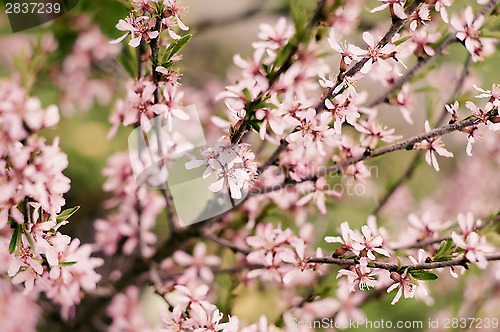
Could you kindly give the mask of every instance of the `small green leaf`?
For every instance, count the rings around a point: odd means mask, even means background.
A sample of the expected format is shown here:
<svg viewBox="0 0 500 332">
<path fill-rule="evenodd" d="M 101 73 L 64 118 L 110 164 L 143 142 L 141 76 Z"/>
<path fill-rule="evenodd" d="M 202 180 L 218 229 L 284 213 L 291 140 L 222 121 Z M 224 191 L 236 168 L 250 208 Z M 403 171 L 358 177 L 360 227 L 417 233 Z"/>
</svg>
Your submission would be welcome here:
<svg viewBox="0 0 500 332">
<path fill-rule="evenodd" d="M 491 38 L 500 39 L 500 31 L 482 31 L 481 33 L 481 37 L 487 38 Z"/>
<path fill-rule="evenodd" d="M 154 56 L 149 55 L 149 58 L 151 62 L 154 66 L 155 67 L 157 67 L 157 61 L 152 57 Z"/>
<path fill-rule="evenodd" d="M 418 280 L 433 280 L 438 279 L 438 277 L 435 273 L 427 271 L 421 270 L 410 270 L 409 272 L 412 277 Z"/>
<path fill-rule="evenodd" d="M 58 224 L 64 221 L 65 221 L 77 211 L 80 207 L 81 206 L 77 206 L 63 211 L 57 216 L 56 221 Z"/>
<path fill-rule="evenodd" d="M 76 261 L 71 261 L 69 262 L 59 262 L 58 266 L 69 266 L 73 265 L 77 263 Z"/>
<path fill-rule="evenodd" d="M 192 36 L 191 34 L 188 34 L 179 39 L 177 42 L 173 43 L 173 47 L 171 44 L 172 47 L 169 47 L 170 51 L 169 56 L 168 54 L 167 60 L 169 60 L 189 41 Z"/>
<path fill-rule="evenodd" d="M 252 102 L 251 97 L 251 96 L 248 89 L 246 88 L 244 89 L 242 90 L 244 91 L 242 91 L 245 97 L 247 103 L 248 103 Z"/>
<path fill-rule="evenodd" d="M 402 266 L 402 262 L 400 258 L 398 256 L 397 258 L 398 264 L 397 268 L 399 269 L 397 270 L 400 270 Z"/>
<path fill-rule="evenodd" d="M 32 251 L 35 252 L 35 246 L 33 240 L 31 236 L 27 231 L 25 226 L 23 224 L 22 228 L 22 232 L 25 236 L 29 244 Z"/>
<path fill-rule="evenodd" d="M 9 245 L 9 253 L 11 254 L 15 251 L 19 238 L 20 234 L 19 229 L 20 225 L 16 223 L 12 224 L 15 226 L 14 231 L 11 238 Z"/>
<path fill-rule="evenodd" d="M 411 36 L 407 36 L 402 38 L 401 38 L 395 41 L 393 44 L 397 46 L 403 43 L 409 39 L 413 37 Z"/>
</svg>

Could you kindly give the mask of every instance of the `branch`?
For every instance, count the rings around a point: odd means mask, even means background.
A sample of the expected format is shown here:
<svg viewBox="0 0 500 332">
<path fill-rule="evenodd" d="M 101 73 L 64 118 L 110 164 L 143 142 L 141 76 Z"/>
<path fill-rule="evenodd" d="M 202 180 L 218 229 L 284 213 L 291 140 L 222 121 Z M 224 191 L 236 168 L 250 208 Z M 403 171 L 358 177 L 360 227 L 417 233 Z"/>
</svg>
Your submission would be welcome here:
<svg viewBox="0 0 500 332">
<path fill-rule="evenodd" d="M 269 86 L 266 91 L 261 92 L 252 103 L 258 102 L 264 100 L 271 90 L 274 85 L 278 80 L 279 77 L 290 68 L 293 63 L 292 59 L 297 52 L 301 43 L 304 42 L 304 38 L 306 34 L 304 34 L 300 40 L 295 44 L 290 42 L 294 39 L 293 38 L 287 43 L 291 46 L 286 59 L 276 72 L 272 73 L 272 75 L 269 79 Z M 231 140 L 232 145 L 240 142 L 243 136 L 248 129 L 249 123 L 254 115 L 255 110 L 249 109 L 237 130 Z M 317 5 L 314 12 L 307 25 L 306 28 L 312 28 L 319 24 L 321 20 L 323 8 L 327 0 L 320 0 Z"/>
<path fill-rule="evenodd" d="M 411 245 L 404 246 L 398 247 L 391 247 L 391 249 L 396 250 L 407 249 L 411 249 L 422 248 L 448 240 L 451 236 L 444 236 L 436 239 L 432 239 L 424 241 L 418 241 L 415 243 Z M 471 231 L 476 232 L 487 226 L 487 225 L 495 223 L 500 222 L 500 211 L 496 216 L 491 218 L 487 220 L 482 224 L 473 228 Z"/>
<path fill-rule="evenodd" d="M 375 150 L 347 159 L 309 175 L 303 181 L 286 181 L 283 183 L 278 185 L 261 188 L 256 188 L 250 192 L 250 195 L 257 195 L 274 191 L 286 188 L 288 186 L 293 186 L 299 183 L 313 180 L 318 177 L 324 176 L 330 173 L 337 173 L 346 167 L 365 160 L 373 158 L 392 152 L 400 150 L 412 150 L 416 144 L 424 140 L 427 140 L 436 137 L 477 124 L 480 120 L 474 117 L 456 123 L 450 124 L 434 129 L 430 131 L 410 138 L 406 140 L 375 149 Z"/>
<path fill-rule="evenodd" d="M 153 82 L 156 87 L 154 94 L 154 103 L 156 104 L 160 102 L 160 90 L 159 85 L 161 74 L 156 71 L 157 66 L 154 64 L 158 62 L 158 54 L 159 42 L 161 31 L 162 18 L 157 16 L 154 31 L 159 32 L 157 38 L 151 40 L 149 44 L 151 49 L 151 55 L 154 60 L 152 63 L 152 74 Z M 179 221 L 174 209 L 173 199 L 167 185 L 165 183 L 165 187 L 161 189 L 162 195 L 164 196 L 166 203 L 166 208 L 167 214 L 171 229 L 173 230 L 177 229 L 180 225 Z M 162 149 L 162 145 L 160 141 L 160 130 L 158 121 L 155 121 L 155 125 L 157 133 L 156 137 L 158 141 L 158 151 L 160 156 L 164 155 L 163 154 Z"/>
<path fill-rule="evenodd" d="M 449 267 L 454 266 L 466 266 L 471 262 L 462 255 L 451 260 L 435 262 L 425 263 L 421 263 L 413 265 L 404 265 L 400 267 L 396 264 L 390 263 L 373 261 L 368 263 L 369 267 L 382 269 L 390 271 L 397 271 L 401 269 L 422 270 L 429 270 L 439 268 Z M 347 259 L 328 257 L 317 257 L 309 260 L 309 262 L 314 263 L 332 264 L 341 265 L 354 266 L 360 263 L 357 259 Z M 496 254 L 490 255 L 485 256 L 488 261 L 493 261 L 500 260 L 500 253 Z"/>
<path fill-rule="evenodd" d="M 437 55 L 442 53 L 448 46 L 454 42 L 458 41 L 455 34 L 452 34 L 443 41 L 439 46 L 435 48 L 435 54 L 432 56 L 428 56 L 424 58 L 420 59 L 414 67 L 400 78 L 399 80 L 390 87 L 381 95 L 374 100 L 368 107 L 373 107 L 377 105 L 386 101 L 392 93 L 398 89 L 412 77 L 426 64 Z M 474 21 L 478 19 L 479 17 L 484 16 L 489 12 L 495 7 L 496 7 L 500 0 L 491 0 L 488 4 L 484 5 L 481 11 L 475 16 Z"/>
<path fill-rule="evenodd" d="M 383 197 L 380 202 L 375 209 L 373 213 L 374 215 L 378 216 L 380 212 L 385 205 L 396 191 L 401 186 L 409 180 L 413 176 L 414 172 L 420 163 L 424 154 L 420 151 L 414 158 L 407 168 L 404 174 L 394 183 Z M 470 54 L 468 54 L 464 67 L 460 76 L 455 86 L 454 91 L 450 99 L 447 104 L 451 104 L 457 99 L 460 94 L 463 87 L 464 82 L 469 73 L 469 68 L 472 62 Z M 437 126 L 441 126 L 445 120 L 448 113 L 447 108 L 446 110 L 446 103 L 437 122 Z"/>
<path fill-rule="evenodd" d="M 318 113 L 325 109 L 325 100 L 333 97 L 332 93 L 342 82 L 342 76 L 353 76 L 360 71 L 363 66 L 369 59 L 365 58 L 355 63 L 347 73 L 339 73 L 337 77 L 337 82 L 335 86 L 325 90 L 320 100 L 315 107 L 317 113 Z M 393 21 L 388 31 L 387 32 L 377 45 L 380 48 L 384 47 L 402 27 L 411 15 L 418 7 L 423 0 L 416 0 L 406 9 L 407 19 L 397 19 Z M 278 160 L 281 153 L 287 149 L 288 143 L 284 137 L 277 148 L 263 165 L 259 169 L 259 174 L 265 170 L 268 167 L 273 164 Z"/>
<path fill-rule="evenodd" d="M 202 230 L 202 237 L 217 244 L 222 247 L 227 248 L 235 252 L 239 252 L 244 254 L 247 255 L 251 252 L 250 250 L 246 248 L 242 248 L 236 245 L 232 242 L 223 238 L 217 236 L 205 230 Z"/>
</svg>

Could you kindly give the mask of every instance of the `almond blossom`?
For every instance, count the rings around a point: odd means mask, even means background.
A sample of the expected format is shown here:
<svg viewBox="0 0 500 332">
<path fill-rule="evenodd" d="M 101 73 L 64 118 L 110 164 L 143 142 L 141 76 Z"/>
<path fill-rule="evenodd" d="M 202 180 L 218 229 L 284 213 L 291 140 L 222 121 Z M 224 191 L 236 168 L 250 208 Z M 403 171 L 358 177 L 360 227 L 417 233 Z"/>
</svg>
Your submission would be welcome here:
<svg viewBox="0 0 500 332">
<path fill-rule="evenodd" d="M 392 70 L 392 66 L 385 61 L 390 57 L 391 53 L 395 52 L 397 47 L 393 44 L 390 43 L 380 47 L 376 44 L 374 36 L 368 32 L 363 32 L 363 39 L 368 46 L 367 50 L 363 52 L 363 56 L 369 60 L 361 68 L 360 72 L 364 74 L 369 73 L 374 63 L 378 63 L 382 68 L 388 72 Z"/>
<path fill-rule="evenodd" d="M 387 143 L 391 143 L 402 138 L 402 135 L 393 135 L 396 129 L 388 129 L 375 120 L 369 120 L 360 120 L 355 123 L 354 126 L 361 134 L 362 132 L 361 141 L 361 145 L 373 150 L 377 145 L 378 141 L 380 140 Z"/>
<path fill-rule="evenodd" d="M 391 256 L 385 249 L 381 248 L 383 241 L 383 239 L 381 235 L 373 236 L 370 228 L 366 225 L 361 227 L 361 231 L 362 235 L 358 233 L 353 233 L 352 237 L 354 238 L 355 244 L 352 245 L 353 251 L 356 255 L 367 256 L 371 260 L 375 260 L 375 256 L 373 252 L 389 257 Z"/>
<path fill-rule="evenodd" d="M 340 197 L 340 194 L 334 190 L 325 190 L 324 187 L 328 187 L 327 181 L 324 177 L 320 177 L 316 182 L 313 191 L 307 194 L 297 201 L 297 206 L 302 206 L 306 204 L 311 200 L 312 200 L 316 203 L 318 208 L 322 214 L 326 214 L 327 209 L 326 208 L 325 199 L 326 201 L 325 194 L 334 197 Z"/>
<path fill-rule="evenodd" d="M 439 154 L 441 156 L 449 158 L 453 157 L 453 153 L 450 152 L 444 148 L 444 144 L 442 143 L 441 138 L 432 138 L 424 140 L 416 145 L 415 147 L 420 150 L 427 150 L 425 157 L 426 162 L 430 165 L 432 164 L 437 171 L 439 171 L 439 165 L 436 158 L 435 153 Z M 425 129 L 428 133 L 431 129 L 428 121 L 426 119 L 425 125 Z"/>
<path fill-rule="evenodd" d="M 401 275 L 396 272 L 391 272 L 391 278 L 396 282 L 387 289 L 387 293 L 389 293 L 396 289 L 397 289 L 396 295 L 390 304 L 392 305 L 396 304 L 404 293 L 404 298 L 412 298 L 414 297 L 417 285 L 407 276 L 408 272 L 407 268 Z"/>
<path fill-rule="evenodd" d="M 128 44 L 132 47 L 138 47 L 142 40 L 147 44 L 151 39 L 155 39 L 159 36 L 159 32 L 151 30 L 155 27 L 155 19 L 150 19 L 146 16 L 136 17 L 131 14 L 125 20 L 121 19 L 120 18 L 119 23 L 116 24 L 116 28 L 121 31 L 126 31 L 126 33 L 117 39 L 110 42 L 111 44 L 115 44 L 119 43 L 123 40 L 130 34 L 132 37 L 131 41 Z"/>
<path fill-rule="evenodd" d="M 400 0 L 378 0 L 384 3 L 383 4 L 375 8 L 370 11 L 372 13 L 383 10 L 388 7 L 390 7 L 391 15 L 396 15 L 398 18 L 403 19 L 407 18 L 407 16 L 405 13 L 403 5 L 402 5 Z"/>
<path fill-rule="evenodd" d="M 460 236 L 454 231 L 451 236 L 456 245 L 466 251 L 465 256 L 469 262 L 476 264 L 480 269 L 485 269 L 487 266 L 487 260 L 485 254 L 494 252 L 494 247 L 490 244 L 486 242 L 486 237 L 480 236 L 475 232 L 469 233 L 466 237 Z"/>
<path fill-rule="evenodd" d="M 175 262 L 180 265 L 188 267 L 184 272 L 184 275 L 188 278 L 199 277 L 203 280 L 208 283 L 212 282 L 214 277 L 213 273 L 209 267 L 217 266 L 220 265 L 221 260 L 220 257 L 212 255 L 207 255 L 207 247 L 203 242 L 199 242 L 194 247 L 192 256 L 183 251 L 178 250 L 174 253 L 173 257 Z"/>
<path fill-rule="evenodd" d="M 349 290 L 354 293 L 357 286 L 361 290 L 368 290 L 376 286 L 377 280 L 373 277 L 377 275 L 378 271 L 374 270 L 373 271 L 367 266 L 368 262 L 367 257 L 362 257 L 360 260 L 360 264 L 351 267 L 350 270 L 343 269 L 339 270 L 337 275 L 337 279 L 342 276 L 346 276 L 348 281 L 352 286 Z"/>
<path fill-rule="evenodd" d="M 354 238 L 354 232 L 351 230 L 347 221 L 345 221 L 340 225 L 341 231 L 341 237 L 337 237 L 327 236 L 324 238 L 325 242 L 330 243 L 341 243 L 340 252 L 337 253 L 338 249 L 337 249 L 336 253 L 338 256 L 342 256 L 345 252 L 354 250 L 354 247 L 358 244 Z"/>
</svg>

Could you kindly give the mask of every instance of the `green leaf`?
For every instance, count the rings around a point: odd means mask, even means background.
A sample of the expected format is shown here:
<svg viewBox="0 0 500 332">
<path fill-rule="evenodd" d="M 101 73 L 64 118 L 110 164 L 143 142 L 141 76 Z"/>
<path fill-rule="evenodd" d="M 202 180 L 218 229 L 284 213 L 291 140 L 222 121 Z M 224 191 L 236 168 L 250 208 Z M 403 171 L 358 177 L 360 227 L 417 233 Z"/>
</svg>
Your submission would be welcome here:
<svg viewBox="0 0 500 332">
<path fill-rule="evenodd" d="M 398 265 L 397 266 L 398 270 L 400 270 L 402 266 L 402 262 L 400 258 L 398 257 L 397 256 Z"/>
<path fill-rule="evenodd" d="M 57 216 L 56 221 L 58 224 L 64 221 L 65 221 L 77 211 L 80 207 L 81 206 L 77 206 L 63 211 Z"/>
<path fill-rule="evenodd" d="M 446 240 L 442 241 L 438 250 L 434 256 L 432 261 L 441 261 L 448 260 L 451 256 L 449 255 L 454 252 L 454 248 L 455 246 L 453 241 L 450 237 Z"/>
<path fill-rule="evenodd" d="M 182 37 L 177 41 L 171 45 L 169 46 L 170 52 L 167 58 L 167 60 L 170 60 L 186 43 L 191 39 L 192 35 L 193 34 L 189 34 Z"/>
<path fill-rule="evenodd" d="M 16 223 L 12 224 L 15 225 L 14 231 L 11 238 L 9 245 L 9 253 L 11 254 L 15 251 L 19 238 L 20 234 L 19 229 L 20 225 Z"/>
<path fill-rule="evenodd" d="M 246 102 L 248 103 L 252 102 L 251 97 L 251 96 L 248 89 L 246 88 L 244 89 L 242 90 L 244 91 L 242 91 L 245 97 Z"/>
<path fill-rule="evenodd" d="M 406 10 L 410 5 L 413 1 L 411 0 L 406 0 L 405 4 L 404 5 L 404 9 Z"/>
<path fill-rule="evenodd" d="M 438 279 L 438 277 L 435 273 L 427 271 L 421 270 L 410 270 L 409 272 L 412 277 L 418 280 L 433 280 Z"/>
<path fill-rule="evenodd" d="M 131 63 L 130 59 L 128 59 L 125 57 L 121 55 L 119 55 L 118 57 L 117 55 L 117 60 L 132 78 L 135 78 L 137 75 L 135 71 L 134 67 Z"/>
<path fill-rule="evenodd" d="M 409 39 L 413 37 L 411 36 L 407 36 L 402 38 L 401 38 L 394 42 L 393 44 L 397 46 L 403 43 Z"/>
<path fill-rule="evenodd" d="M 69 266 L 73 265 L 77 263 L 76 261 L 71 261 L 69 262 L 59 262 L 58 266 Z"/>
<path fill-rule="evenodd" d="M 290 43 L 287 43 L 278 53 L 274 62 L 274 68 L 278 68 L 282 66 L 285 62 L 289 55 L 290 50 L 292 46 L 291 45 Z"/>
<path fill-rule="evenodd" d="M 154 56 L 149 55 L 149 58 L 152 64 L 156 67 L 157 67 L 157 61 L 152 57 Z"/>
<path fill-rule="evenodd" d="M 22 232 L 25 236 L 33 252 L 35 252 L 35 246 L 33 240 L 31 236 L 27 231 L 25 226 L 23 224 L 22 228 Z"/>
</svg>

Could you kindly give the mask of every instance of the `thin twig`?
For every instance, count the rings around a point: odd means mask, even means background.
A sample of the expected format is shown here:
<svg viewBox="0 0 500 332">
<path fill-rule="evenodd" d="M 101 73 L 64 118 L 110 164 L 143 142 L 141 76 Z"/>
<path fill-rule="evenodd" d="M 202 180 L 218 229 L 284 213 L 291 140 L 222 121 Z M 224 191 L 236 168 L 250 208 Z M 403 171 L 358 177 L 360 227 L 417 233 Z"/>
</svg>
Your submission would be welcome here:
<svg viewBox="0 0 500 332">
<path fill-rule="evenodd" d="M 369 267 L 384 269 L 390 271 L 394 271 L 407 269 L 416 270 L 429 270 L 439 268 L 449 267 L 454 266 L 465 266 L 471 263 L 462 254 L 458 257 L 450 260 L 444 261 L 424 263 L 413 264 L 407 265 L 403 265 L 400 267 L 396 264 L 383 262 L 373 261 L 368 263 Z M 353 266 L 359 264 L 359 261 L 356 259 L 347 259 L 328 257 L 318 257 L 312 258 L 308 262 L 315 263 L 332 264 L 349 266 Z M 500 260 L 500 254 L 494 254 L 492 255 L 487 255 L 486 258 L 489 261 L 493 261 Z"/>
<path fill-rule="evenodd" d="M 468 127 L 472 126 L 478 123 L 480 119 L 474 118 L 469 118 L 469 119 L 437 128 L 430 131 L 410 138 L 403 141 L 394 143 L 383 147 L 378 148 L 370 152 L 358 155 L 335 164 L 308 175 L 301 181 L 286 181 L 278 185 L 275 185 L 262 188 L 254 188 L 250 193 L 250 195 L 257 195 L 283 189 L 289 186 L 293 186 L 303 182 L 310 181 L 322 176 L 332 173 L 337 173 L 346 167 L 362 161 L 380 156 L 392 152 L 400 150 L 410 150 L 414 148 L 415 144 L 425 140 L 440 136 Z"/>
<path fill-rule="evenodd" d="M 317 113 L 318 113 L 325 109 L 325 100 L 333 97 L 332 93 L 342 82 L 343 75 L 351 77 L 360 71 L 363 66 L 369 59 L 365 58 L 355 63 L 347 73 L 340 73 L 337 77 L 337 82 L 335 86 L 325 90 L 320 100 L 315 107 Z M 381 48 L 385 46 L 403 26 L 408 19 L 398 19 L 397 19 L 392 22 L 391 26 L 382 39 L 378 42 L 377 47 Z M 268 167 L 278 161 L 279 157 L 286 149 L 289 143 L 286 140 L 286 138 L 282 138 L 280 144 L 263 165 L 259 169 L 259 174 L 265 170 Z M 409 19 L 411 15 L 418 7 L 422 1 L 419 0 L 414 2 L 407 8 L 406 13 Z"/>
</svg>

